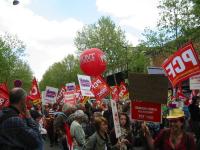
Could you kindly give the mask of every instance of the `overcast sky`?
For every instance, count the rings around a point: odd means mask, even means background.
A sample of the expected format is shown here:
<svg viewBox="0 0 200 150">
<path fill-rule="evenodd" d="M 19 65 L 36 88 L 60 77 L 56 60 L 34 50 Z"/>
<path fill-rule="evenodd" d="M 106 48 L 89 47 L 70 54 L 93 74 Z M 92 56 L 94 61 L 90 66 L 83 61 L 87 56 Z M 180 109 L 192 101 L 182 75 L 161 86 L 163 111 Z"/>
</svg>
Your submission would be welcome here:
<svg viewBox="0 0 200 150">
<path fill-rule="evenodd" d="M 158 0 L 19 0 L 20 4 L 16 6 L 11 5 L 13 0 L 0 0 L 0 34 L 7 32 L 17 35 L 26 45 L 26 61 L 29 63 L 32 70 L 37 79 L 41 80 L 42 76 L 50 65 L 61 60 L 69 54 L 74 54 L 76 50 L 73 41 L 77 31 L 81 29 L 85 24 L 91 24 L 95 22 L 103 15 L 109 15 L 114 20 L 116 24 L 121 26 L 126 33 L 127 40 L 134 45 L 138 45 L 138 40 L 142 38 L 141 34 L 145 27 L 155 28 L 158 16 L 158 9 L 157 11 Z"/>
</svg>

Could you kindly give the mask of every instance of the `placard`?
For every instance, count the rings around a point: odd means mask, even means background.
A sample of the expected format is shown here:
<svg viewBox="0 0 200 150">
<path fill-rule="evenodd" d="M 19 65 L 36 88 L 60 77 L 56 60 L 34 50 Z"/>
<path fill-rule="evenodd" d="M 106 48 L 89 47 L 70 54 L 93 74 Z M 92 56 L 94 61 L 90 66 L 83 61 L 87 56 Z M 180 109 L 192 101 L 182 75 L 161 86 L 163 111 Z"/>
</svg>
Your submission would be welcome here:
<svg viewBox="0 0 200 150">
<path fill-rule="evenodd" d="M 112 100 L 111 99 L 111 104 L 113 117 L 114 125 L 115 130 L 116 138 L 119 138 L 121 135 L 121 131 L 119 119 L 117 107 L 116 101 Z"/>
<path fill-rule="evenodd" d="M 130 99 L 132 100 L 136 100 L 138 99 L 142 101 L 159 103 L 161 104 L 165 104 L 167 103 L 168 95 L 168 80 L 166 76 L 162 75 L 156 75 L 140 74 L 136 74 L 130 73 L 129 76 L 129 91 Z"/>
<path fill-rule="evenodd" d="M 161 104 L 147 102 L 137 101 L 132 101 L 131 104 L 131 116 L 133 120 L 135 120 L 151 122 L 161 123 L 162 121 L 162 113 Z"/>
<path fill-rule="evenodd" d="M 57 88 L 47 86 L 46 88 L 45 95 L 45 99 L 46 103 L 51 103 L 52 104 L 56 102 L 56 101 L 58 90 Z"/>
<path fill-rule="evenodd" d="M 90 76 L 82 75 L 78 75 L 78 79 L 79 83 L 82 96 L 94 97 L 92 96 L 94 96 L 92 92 L 91 91 L 91 85 L 92 85 Z"/>
<path fill-rule="evenodd" d="M 197 74 L 200 74 L 200 62 L 198 56 L 198 55 L 194 49 L 192 44 L 189 44 L 181 48 L 176 52 L 162 64 L 162 67 L 166 73 L 168 77 L 168 78 L 173 86 L 174 87 L 179 83 L 190 78 L 191 77 Z"/>
<path fill-rule="evenodd" d="M 190 90 L 199 90 L 200 88 L 200 74 L 198 75 L 192 76 L 190 79 Z"/>
</svg>

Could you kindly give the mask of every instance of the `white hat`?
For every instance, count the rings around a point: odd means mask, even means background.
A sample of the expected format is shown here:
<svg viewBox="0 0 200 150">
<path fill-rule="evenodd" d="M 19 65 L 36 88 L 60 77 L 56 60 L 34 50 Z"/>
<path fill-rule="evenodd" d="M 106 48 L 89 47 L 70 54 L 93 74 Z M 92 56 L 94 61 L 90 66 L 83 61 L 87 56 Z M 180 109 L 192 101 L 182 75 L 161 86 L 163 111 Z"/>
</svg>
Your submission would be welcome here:
<svg viewBox="0 0 200 150">
<path fill-rule="evenodd" d="M 84 114 L 83 110 L 76 110 L 74 114 L 75 117 L 82 117 L 86 114 Z"/>
</svg>

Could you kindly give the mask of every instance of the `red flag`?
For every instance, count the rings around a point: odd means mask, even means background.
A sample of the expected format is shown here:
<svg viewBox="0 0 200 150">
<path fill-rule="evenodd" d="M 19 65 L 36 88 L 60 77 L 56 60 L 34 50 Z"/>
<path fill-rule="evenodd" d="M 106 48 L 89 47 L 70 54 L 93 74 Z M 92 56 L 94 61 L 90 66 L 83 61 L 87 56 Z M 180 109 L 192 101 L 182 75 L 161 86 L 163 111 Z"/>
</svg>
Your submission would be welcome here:
<svg viewBox="0 0 200 150">
<path fill-rule="evenodd" d="M 174 88 L 179 82 L 186 80 L 192 76 L 193 76 L 200 73 L 200 61 L 198 57 L 198 55 L 194 48 L 192 44 L 190 43 L 177 51 L 162 64 L 162 68 L 163 68 Z"/>
<path fill-rule="evenodd" d="M 92 86 L 91 91 L 92 91 L 94 95 L 97 100 L 101 100 L 106 97 L 106 96 L 110 94 L 110 88 L 107 84 L 103 79 L 103 78 L 99 76 L 94 78 L 93 78 L 92 82 Z"/>
<path fill-rule="evenodd" d="M 118 86 L 115 86 L 111 87 L 111 94 L 112 100 L 118 101 L 119 99 L 119 87 Z"/>
<path fill-rule="evenodd" d="M 9 91 L 7 86 L 6 83 L 0 83 L 0 109 L 3 109 L 1 108 L 9 106 Z"/>
<path fill-rule="evenodd" d="M 66 91 L 64 86 L 63 86 L 60 91 L 56 99 L 56 101 L 58 104 L 63 103 L 64 95 L 64 94 Z"/>
<path fill-rule="evenodd" d="M 33 104 L 37 104 L 41 102 L 41 96 L 38 86 L 36 79 L 34 78 L 32 82 L 32 87 L 30 91 L 29 96 L 28 95 L 27 99 L 31 99 L 33 103 Z"/>
<path fill-rule="evenodd" d="M 69 150 L 73 150 L 73 140 L 70 132 L 70 128 L 68 124 L 65 123 L 64 125 L 66 137 L 67 137 L 67 141 Z"/>
<path fill-rule="evenodd" d="M 122 82 L 120 83 L 119 92 L 119 98 L 120 100 L 124 100 L 128 99 L 129 95 L 128 89 L 127 88 L 124 82 Z"/>
<path fill-rule="evenodd" d="M 176 95 L 177 98 L 181 100 L 186 99 L 188 99 L 183 93 L 181 84 L 179 84 L 178 89 Z"/>
</svg>

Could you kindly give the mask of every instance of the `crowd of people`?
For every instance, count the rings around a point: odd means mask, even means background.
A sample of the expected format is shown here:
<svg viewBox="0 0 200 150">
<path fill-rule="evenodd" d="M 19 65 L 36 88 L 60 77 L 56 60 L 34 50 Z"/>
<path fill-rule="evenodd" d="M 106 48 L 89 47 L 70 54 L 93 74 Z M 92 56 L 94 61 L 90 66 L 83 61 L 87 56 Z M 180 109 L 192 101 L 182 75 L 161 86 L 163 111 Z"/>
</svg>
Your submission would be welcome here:
<svg viewBox="0 0 200 150">
<path fill-rule="evenodd" d="M 200 112 L 199 103 L 200 97 L 197 96 L 193 97 L 192 103 L 188 108 L 189 118 L 185 111 L 179 108 L 175 108 L 169 109 L 167 114 L 162 123 L 154 123 L 139 121 L 134 121 L 130 119 L 130 102 L 126 101 L 122 103 L 118 102 L 119 119 L 121 131 L 121 135 L 118 139 L 116 137 L 111 107 L 109 103 L 103 107 L 90 103 L 73 105 L 67 104 L 48 104 L 43 106 L 40 104 L 33 106 L 29 111 L 26 107 L 26 92 L 21 88 L 15 88 L 10 91 L 10 106 L 3 109 L 0 113 L 0 150 L 44 150 L 44 141 L 48 141 L 51 147 L 58 145 L 61 150 L 158 150 L 193 150 L 200 149 L 199 145 L 200 135 Z"/>
</svg>

